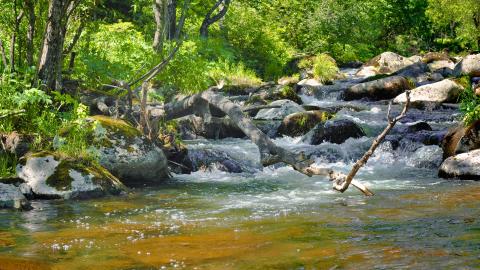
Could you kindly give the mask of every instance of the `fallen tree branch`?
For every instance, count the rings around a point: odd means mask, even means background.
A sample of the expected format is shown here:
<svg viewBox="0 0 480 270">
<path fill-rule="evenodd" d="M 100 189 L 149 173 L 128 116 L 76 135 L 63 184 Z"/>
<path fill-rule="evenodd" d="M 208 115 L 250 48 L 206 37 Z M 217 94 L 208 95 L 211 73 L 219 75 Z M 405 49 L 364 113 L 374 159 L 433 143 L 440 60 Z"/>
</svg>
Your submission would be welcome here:
<svg viewBox="0 0 480 270">
<path fill-rule="evenodd" d="M 391 116 L 391 112 L 392 102 L 389 103 L 387 114 L 387 118 L 388 122 L 387 126 L 377 138 L 373 142 L 371 146 L 367 152 L 355 163 L 348 175 L 337 175 L 331 178 L 332 181 L 334 181 L 334 189 L 343 193 L 347 190 L 350 184 L 353 184 L 353 179 L 358 172 L 360 168 L 364 166 L 368 161 L 368 160 L 374 153 L 377 148 L 396 124 L 400 120 L 405 117 L 410 105 L 410 91 L 406 90 L 406 102 L 401 113 L 397 117 L 393 118 Z"/>
</svg>

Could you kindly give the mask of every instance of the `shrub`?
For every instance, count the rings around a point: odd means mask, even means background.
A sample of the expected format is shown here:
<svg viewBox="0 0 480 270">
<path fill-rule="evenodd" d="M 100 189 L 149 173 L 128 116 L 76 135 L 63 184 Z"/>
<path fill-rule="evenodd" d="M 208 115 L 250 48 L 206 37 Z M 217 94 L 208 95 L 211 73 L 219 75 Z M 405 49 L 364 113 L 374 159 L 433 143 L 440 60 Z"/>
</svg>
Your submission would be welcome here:
<svg viewBox="0 0 480 270">
<path fill-rule="evenodd" d="M 328 82 L 333 80 L 337 77 L 339 70 L 334 59 L 327 54 L 320 54 L 316 56 L 303 59 L 299 64 L 299 67 L 305 69 L 311 69 L 315 78 L 323 82 Z"/>
<path fill-rule="evenodd" d="M 480 120 L 480 97 L 476 96 L 471 86 L 465 89 L 461 94 L 460 99 L 461 104 L 460 105 L 460 109 L 463 114 L 463 121 L 468 125 L 476 121 L 476 120 Z"/>
</svg>

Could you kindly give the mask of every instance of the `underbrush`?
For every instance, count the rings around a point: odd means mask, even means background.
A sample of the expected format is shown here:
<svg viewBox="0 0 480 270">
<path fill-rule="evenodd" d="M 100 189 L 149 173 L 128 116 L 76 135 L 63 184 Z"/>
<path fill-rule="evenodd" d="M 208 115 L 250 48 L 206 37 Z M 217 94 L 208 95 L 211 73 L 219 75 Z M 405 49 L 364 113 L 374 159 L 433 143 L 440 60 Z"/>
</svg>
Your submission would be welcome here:
<svg viewBox="0 0 480 270">
<path fill-rule="evenodd" d="M 478 120 L 480 120 L 480 97 L 476 95 L 475 95 L 474 91 L 471 86 L 468 86 L 462 93 L 460 97 L 460 109 L 463 115 L 463 119 L 464 123 L 468 125 Z"/>
<path fill-rule="evenodd" d="M 332 57 L 327 54 L 320 54 L 313 57 L 309 57 L 301 60 L 299 64 L 299 68 L 304 69 L 311 69 L 315 78 L 323 82 L 327 82 L 332 81 L 338 76 L 339 70 L 337 66 L 336 62 Z"/>
</svg>

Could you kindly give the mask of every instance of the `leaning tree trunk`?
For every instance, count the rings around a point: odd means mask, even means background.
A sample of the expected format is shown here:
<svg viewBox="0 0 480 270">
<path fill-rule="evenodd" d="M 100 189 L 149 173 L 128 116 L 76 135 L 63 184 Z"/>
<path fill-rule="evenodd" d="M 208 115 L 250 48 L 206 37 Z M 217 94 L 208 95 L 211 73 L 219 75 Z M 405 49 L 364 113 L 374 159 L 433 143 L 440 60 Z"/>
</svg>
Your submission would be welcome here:
<svg viewBox="0 0 480 270">
<path fill-rule="evenodd" d="M 200 36 L 204 38 L 208 38 L 208 29 L 210 26 L 224 17 L 228 10 L 231 0 L 218 0 L 206 15 L 204 19 L 200 28 Z M 221 8 L 219 12 L 217 14 L 213 15 L 213 13 L 219 8 Z"/>
</svg>

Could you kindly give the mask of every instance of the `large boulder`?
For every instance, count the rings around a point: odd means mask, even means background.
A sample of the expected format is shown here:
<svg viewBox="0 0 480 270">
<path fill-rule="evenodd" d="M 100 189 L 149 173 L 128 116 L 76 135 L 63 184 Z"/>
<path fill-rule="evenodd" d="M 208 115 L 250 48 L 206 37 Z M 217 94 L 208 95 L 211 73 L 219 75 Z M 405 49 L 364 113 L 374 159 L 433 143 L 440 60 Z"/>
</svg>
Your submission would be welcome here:
<svg viewBox="0 0 480 270">
<path fill-rule="evenodd" d="M 405 57 L 392 52 L 385 52 L 373 58 L 364 65 L 367 66 L 372 66 L 376 68 L 380 74 L 387 74 L 395 72 L 405 67 L 413 64 L 414 62 Z"/>
<path fill-rule="evenodd" d="M 480 180 L 480 150 L 475 150 L 469 152 L 450 157 L 444 161 L 440 167 L 439 172 L 439 177 L 446 178 L 457 178 L 467 180 Z"/>
<path fill-rule="evenodd" d="M 383 78 L 377 80 L 361 83 L 353 86 L 347 89 L 344 93 L 344 99 L 348 101 L 353 100 L 365 98 L 376 100 L 389 99 L 393 98 L 402 93 L 406 90 L 411 89 L 410 83 L 404 77 L 400 76 L 393 76 L 389 77 Z"/>
<path fill-rule="evenodd" d="M 444 159 L 459 154 L 468 152 L 472 150 L 480 149 L 480 120 L 468 126 L 461 124 L 458 126 L 449 130 L 445 136 L 442 142 L 442 148 L 444 152 Z"/>
<path fill-rule="evenodd" d="M 182 139 L 186 140 L 206 138 L 207 139 L 239 138 L 244 138 L 245 134 L 231 121 L 229 117 L 219 118 L 212 118 L 212 120 L 208 122 L 205 122 L 204 118 L 191 115 L 189 116 L 183 117 L 177 120 L 178 129 Z"/>
<path fill-rule="evenodd" d="M 449 70 L 453 70 L 455 67 L 455 63 L 449 60 L 438 60 L 440 61 L 435 61 L 428 64 L 430 71 L 434 72 L 438 70 L 449 69 Z"/>
<path fill-rule="evenodd" d="M 281 100 L 290 100 L 300 105 L 302 102 L 301 98 L 297 94 L 294 88 L 290 86 L 286 85 L 279 85 L 273 86 L 267 85 L 262 87 L 257 90 L 255 94 L 251 95 L 246 104 L 267 104 L 272 101 Z"/>
<path fill-rule="evenodd" d="M 450 56 L 446 53 L 442 52 L 428 52 L 422 57 L 422 61 L 425 63 L 429 64 L 436 61 L 451 61 L 451 60 Z"/>
<path fill-rule="evenodd" d="M 279 108 L 275 108 L 265 109 L 260 110 L 255 117 L 256 120 L 283 120 L 287 116 L 294 113 L 306 111 L 303 108 L 303 107 L 294 102 L 290 100 L 276 100 L 268 105 L 275 106 L 279 106 Z"/>
<path fill-rule="evenodd" d="M 73 199 L 78 198 L 82 199 L 110 195 L 117 195 L 126 190 L 125 186 L 115 177 L 104 168 L 98 165 L 76 160 L 65 159 L 55 154 L 47 152 L 39 152 L 41 153 L 29 154 L 23 158 L 16 168 L 18 177 L 25 182 L 21 185 L 21 190 L 28 195 L 37 198 L 57 199 L 61 198 L 66 199 Z"/>
<path fill-rule="evenodd" d="M 299 112 L 287 116 L 283 120 L 278 130 L 278 134 L 294 137 L 304 135 L 319 123 L 324 122 L 331 118 L 332 115 L 324 111 L 316 110 L 314 111 Z"/>
<path fill-rule="evenodd" d="M 94 131 L 94 143 L 96 152 L 99 154 L 99 163 L 121 180 L 124 184 L 130 187 L 135 187 L 159 184 L 169 177 L 169 173 L 167 160 L 162 150 L 157 146 L 145 137 L 136 129 L 124 121 L 103 116 L 92 117 L 98 124 Z"/>
<path fill-rule="evenodd" d="M 320 144 L 324 142 L 329 142 L 337 144 L 341 144 L 350 138 L 359 138 L 365 136 L 365 132 L 354 122 L 350 120 L 343 119 L 339 120 L 333 120 L 318 124 L 309 132 L 302 138 L 302 142 L 314 145 Z"/>
<path fill-rule="evenodd" d="M 413 106 L 421 106 L 430 103 L 437 103 L 456 102 L 460 93 L 464 88 L 452 80 L 446 79 L 439 82 L 421 86 L 411 90 L 410 96 L 410 100 Z M 402 93 L 394 99 L 394 103 L 406 103 L 406 94 Z"/>
<path fill-rule="evenodd" d="M 462 75 L 468 75 L 472 77 L 480 76 L 480 54 L 475 54 L 477 55 L 470 55 L 466 57 L 458 63 L 455 67 L 453 74 L 454 76 L 458 77 Z"/>
<path fill-rule="evenodd" d="M 0 183 L 0 209 L 14 209 L 25 210 L 30 209 L 30 205 L 26 198 L 22 193 L 19 188 L 13 185 L 9 184 Z"/>
</svg>

